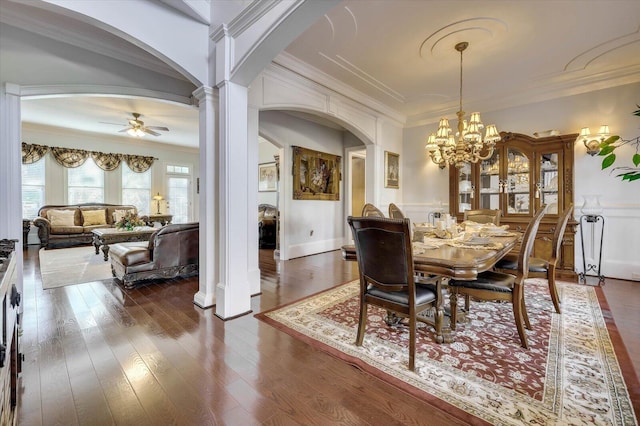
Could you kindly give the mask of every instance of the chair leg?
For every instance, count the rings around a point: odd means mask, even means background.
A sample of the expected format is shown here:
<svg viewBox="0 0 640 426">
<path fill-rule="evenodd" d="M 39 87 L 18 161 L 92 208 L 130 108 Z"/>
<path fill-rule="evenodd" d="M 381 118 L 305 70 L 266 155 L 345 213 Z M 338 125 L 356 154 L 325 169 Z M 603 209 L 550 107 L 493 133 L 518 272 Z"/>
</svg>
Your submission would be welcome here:
<svg viewBox="0 0 640 426">
<path fill-rule="evenodd" d="M 519 300 L 514 300 L 512 304 L 513 305 L 513 309 L 515 321 L 518 332 L 521 342 L 522 347 L 528 349 L 528 344 L 527 337 L 524 326 L 523 321 L 523 315 L 522 308 L 524 303 L 522 298 L 519 298 Z"/>
<path fill-rule="evenodd" d="M 555 269 L 556 269 L 555 265 L 550 264 L 548 267 L 547 275 L 549 290 L 556 313 L 561 314 L 560 302 L 557 290 L 555 279 Z"/>
<path fill-rule="evenodd" d="M 360 312 L 356 343 L 357 346 L 361 346 L 363 342 L 366 325 L 367 315 L 367 309 L 368 305 L 361 301 L 360 308 Z"/>
<path fill-rule="evenodd" d="M 526 307 L 524 291 L 523 292 L 521 299 L 521 309 L 522 315 L 524 322 L 525 327 L 530 330 L 532 329 L 528 314 Z"/>
<path fill-rule="evenodd" d="M 416 321 L 417 323 L 415 312 L 412 313 L 414 314 L 410 316 L 409 321 L 410 336 L 409 338 L 410 342 L 409 355 L 409 370 L 414 371 L 415 367 L 415 361 L 416 339 Z"/>
</svg>

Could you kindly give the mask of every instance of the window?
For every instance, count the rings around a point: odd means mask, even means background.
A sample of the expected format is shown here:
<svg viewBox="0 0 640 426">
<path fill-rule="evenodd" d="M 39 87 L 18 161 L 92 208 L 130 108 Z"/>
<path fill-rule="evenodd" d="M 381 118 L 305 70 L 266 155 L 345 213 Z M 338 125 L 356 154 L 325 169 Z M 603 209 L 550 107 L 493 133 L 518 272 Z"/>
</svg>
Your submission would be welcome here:
<svg viewBox="0 0 640 426">
<path fill-rule="evenodd" d="M 104 202 L 104 171 L 97 166 L 91 158 L 88 158 L 83 165 L 76 168 L 67 168 L 68 186 L 68 204 L 73 204 L 97 202 L 100 203 Z"/>
<path fill-rule="evenodd" d="M 122 172 L 122 203 L 126 205 L 133 205 L 137 208 L 139 215 L 150 215 L 151 193 L 151 169 L 147 170 L 146 172 L 138 173 L 131 170 L 124 162 L 121 166 Z"/>
<path fill-rule="evenodd" d="M 35 163 L 22 165 L 22 200 L 23 218 L 28 219 L 34 219 L 37 215 L 39 208 L 44 205 L 45 197 L 45 161 L 42 159 Z"/>
<path fill-rule="evenodd" d="M 191 217 L 191 207 L 190 192 L 191 172 L 190 167 L 186 166 L 167 165 L 167 209 L 173 216 L 172 223 L 186 223 L 190 221 Z"/>
</svg>

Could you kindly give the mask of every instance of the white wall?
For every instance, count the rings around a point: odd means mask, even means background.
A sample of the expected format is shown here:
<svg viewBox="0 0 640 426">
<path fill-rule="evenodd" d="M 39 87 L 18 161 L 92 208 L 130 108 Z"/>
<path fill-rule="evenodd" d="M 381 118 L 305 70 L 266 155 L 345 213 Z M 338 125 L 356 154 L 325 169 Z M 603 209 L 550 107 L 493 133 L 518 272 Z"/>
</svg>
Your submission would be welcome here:
<svg viewBox="0 0 640 426">
<path fill-rule="evenodd" d="M 339 249 L 343 243 L 346 224 L 344 220 L 344 183 L 340 182 L 340 201 L 292 200 L 292 165 L 291 146 L 297 146 L 341 156 L 343 156 L 343 132 L 338 130 L 297 118 L 291 115 L 273 111 L 262 111 L 260 115 L 260 133 L 281 146 L 284 152 L 284 160 L 281 159 L 281 201 L 280 205 L 281 225 L 283 230 L 281 242 L 281 256 L 283 260 L 331 250 Z M 344 157 L 341 168 L 344 172 Z"/>
<path fill-rule="evenodd" d="M 22 130 L 22 138 L 24 142 L 57 147 L 64 147 L 104 152 L 153 156 L 157 158 L 152 167 L 152 194 L 160 193 L 167 194 L 165 176 L 166 164 L 189 165 L 193 171 L 192 194 L 193 205 L 192 209 L 193 221 L 198 221 L 198 196 L 196 192 L 196 180 L 199 174 L 198 150 L 136 139 L 111 138 L 100 135 L 54 127 L 40 126 L 24 123 Z M 64 168 L 57 163 L 49 153 L 45 156 L 47 185 L 45 196 L 45 204 L 66 204 L 66 195 L 63 184 L 65 177 Z M 121 204 L 121 173 L 119 168 L 112 172 L 105 172 L 105 203 Z M 161 212 L 166 212 L 166 204 L 161 202 Z M 154 202 L 150 210 L 155 212 L 156 206 Z M 34 244 L 34 237 L 30 234 L 30 242 Z M 32 229 L 31 234 L 36 234 Z"/>
<path fill-rule="evenodd" d="M 590 126 L 593 133 L 602 124 L 608 124 L 612 132 L 628 139 L 640 136 L 640 119 L 631 113 L 638 108 L 640 83 L 527 105 L 506 110 L 483 113 L 483 122 L 495 123 L 500 130 L 532 135 L 534 132 L 556 129 L 562 134 L 578 133 L 581 127 Z M 585 194 L 601 194 L 605 226 L 602 273 L 609 277 L 640 280 L 640 207 L 640 182 L 624 182 L 609 173 L 609 169 L 602 171 L 600 165 L 602 157 L 590 157 L 582 144 L 575 144 L 574 187 L 573 197 L 578 219 Z M 437 123 L 404 130 L 404 175 L 403 198 L 408 210 L 418 213 L 429 210 L 434 200 L 448 201 L 449 170 L 440 171 L 428 158 L 424 148 L 427 135 L 436 130 Z M 628 147 L 618 154 L 618 165 L 631 165 L 632 148 Z M 582 271 L 582 259 L 579 235 L 576 245 L 576 263 L 578 272 Z M 407 176 L 415 176 L 413 183 Z M 590 241 L 590 235 L 586 235 L 585 241 Z"/>
</svg>

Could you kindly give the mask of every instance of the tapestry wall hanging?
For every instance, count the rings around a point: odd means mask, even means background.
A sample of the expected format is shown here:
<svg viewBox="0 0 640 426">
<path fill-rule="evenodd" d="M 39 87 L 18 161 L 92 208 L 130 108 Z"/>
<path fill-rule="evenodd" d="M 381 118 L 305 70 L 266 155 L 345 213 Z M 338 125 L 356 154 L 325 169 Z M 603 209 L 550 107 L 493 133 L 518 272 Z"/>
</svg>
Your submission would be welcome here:
<svg viewBox="0 0 640 426">
<path fill-rule="evenodd" d="M 340 200 L 341 157 L 335 155 L 312 150 L 300 147 L 293 146 L 293 200 Z"/>
</svg>

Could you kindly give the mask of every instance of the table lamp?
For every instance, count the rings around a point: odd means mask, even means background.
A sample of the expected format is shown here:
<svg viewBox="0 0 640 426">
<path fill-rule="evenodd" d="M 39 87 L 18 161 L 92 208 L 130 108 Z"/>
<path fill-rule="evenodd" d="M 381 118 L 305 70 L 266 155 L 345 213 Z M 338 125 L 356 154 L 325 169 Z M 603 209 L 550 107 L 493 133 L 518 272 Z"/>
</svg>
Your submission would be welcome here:
<svg viewBox="0 0 640 426">
<path fill-rule="evenodd" d="M 157 204 L 157 214 L 159 215 L 161 214 L 160 209 L 160 201 L 164 199 L 163 198 L 158 192 L 156 196 L 153 196 L 153 199 L 156 200 Z"/>
</svg>

